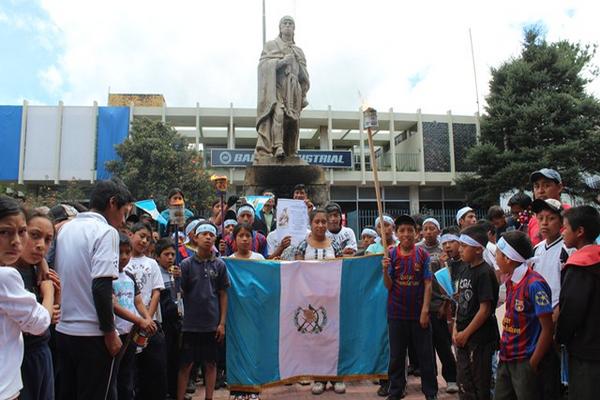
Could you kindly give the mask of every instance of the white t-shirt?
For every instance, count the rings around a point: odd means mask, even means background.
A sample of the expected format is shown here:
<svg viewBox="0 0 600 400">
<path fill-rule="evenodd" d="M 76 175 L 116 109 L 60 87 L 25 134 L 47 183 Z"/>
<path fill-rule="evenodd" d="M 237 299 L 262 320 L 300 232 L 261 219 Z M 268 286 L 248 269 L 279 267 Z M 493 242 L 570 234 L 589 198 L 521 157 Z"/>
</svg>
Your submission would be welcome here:
<svg viewBox="0 0 600 400">
<path fill-rule="evenodd" d="M 352 250 L 357 251 L 357 243 L 355 234 L 353 230 L 347 227 L 342 226 L 339 232 L 333 233 L 327 230 L 326 236 L 331 239 L 335 241 L 342 250 L 349 248 L 354 249 Z"/>
<path fill-rule="evenodd" d="M 552 299 L 552 308 L 556 307 L 559 302 L 561 283 L 561 268 L 568 257 L 573 250 L 569 251 L 564 246 L 564 239 L 560 237 L 552 243 L 548 245 L 545 239 L 535 247 L 535 255 L 538 259 L 533 268 L 537 272 L 544 278 L 550 287 Z"/>
<path fill-rule="evenodd" d="M 120 306 L 135 314 L 137 314 L 135 306 L 136 282 L 124 271 L 119 273 L 119 276 L 117 280 L 113 281 L 113 292 Z M 128 334 L 134 324 L 131 322 L 121 318 L 115 315 L 115 325 L 120 335 Z"/>
<path fill-rule="evenodd" d="M 35 295 L 26 290 L 22 279 L 18 271 L 11 267 L 0 267 L 0 378 L 0 399 L 15 399 L 23 387 L 20 368 L 23 359 L 24 347 L 21 330 L 35 335 L 40 335 L 46 331 L 50 324 L 50 316 L 46 309 L 37 302 Z"/>
<path fill-rule="evenodd" d="M 254 260 L 265 260 L 264 256 L 262 254 L 251 251 L 250 254 L 251 252 L 249 259 Z M 231 255 L 230 254 L 229 258 L 236 258 L 235 253 Z"/>
<path fill-rule="evenodd" d="M 102 336 L 92 294 L 92 282 L 94 278 L 107 277 L 114 279 L 118 278 L 119 238 L 117 230 L 111 226 L 101 214 L 94 212 L 84 212 L 79 214 L 72 220 L 61 228 L 57 236 L 55 265 L 56 271 L 61 279 L 62 292 L 61 303 L 61 318 L 56 328 L 57 331 L 67 335 L 78 336 Z"/>
<path fill-rule="evenodd" d="M 134 276 L 144 304 L 148 309 L 150 304 L 153 289 L 165 290 L 160 268 L 156 260 L 145 256 L 140 257 L 132 257 L 125 268 L 125 270 Z M 162 317 L 160 307 L 159 305 L 153 319 L 159 322 L 162 322 Z"/>
</svg>

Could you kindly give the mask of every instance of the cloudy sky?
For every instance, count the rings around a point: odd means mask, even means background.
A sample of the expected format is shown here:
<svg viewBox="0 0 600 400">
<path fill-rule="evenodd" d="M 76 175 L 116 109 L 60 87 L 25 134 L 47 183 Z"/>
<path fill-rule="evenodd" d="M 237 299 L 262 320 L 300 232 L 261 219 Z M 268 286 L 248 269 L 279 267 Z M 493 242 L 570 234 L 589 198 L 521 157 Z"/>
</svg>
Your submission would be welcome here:
<svg viewBox="0 0 600 400">
<path fill-rule="evenodd" d="M 128 93 L 163 93 L 169 106 L 228 107 L 231 101 L 237 107 L 254 107 L 256 99 L 256 65 L 262 46 L 262 0 L 125 1 L 121 0 L 0 0 L 0 104 L 20 104 L 25 98 L 33 104 L 55 104 L 61 99 L 68 105 L 106 104 L 108 91 Z M 306 53 L 312 86 L 308 97 L 311 109 L 355 110 L 361 105 L 361 96 L 381 111 L 393 107 L 396 112 L 414 112 L 418 107 L 427 113 L 473 114 L 477 109 L 469 36 L 472 31 L 481 103 L 488 92 L 490 69 L 519 53 L 524 27 L 533 24 L 543 25 L 548 40 L 566 39 L 584 43 L 600 43 L 600 29 L 597 21 L 600 3 L 588 0 L 554 1 L 507 0 L 503 1 L 441 1 L 267 0 L 267 40 L 276 37 L 279 17 L 288 14 L 296 18 L 296 42 Z M 587 88 L 600 98 L 600 78 Z M 593 62 L 600 66 L 600 53 Z"/>
</svg>

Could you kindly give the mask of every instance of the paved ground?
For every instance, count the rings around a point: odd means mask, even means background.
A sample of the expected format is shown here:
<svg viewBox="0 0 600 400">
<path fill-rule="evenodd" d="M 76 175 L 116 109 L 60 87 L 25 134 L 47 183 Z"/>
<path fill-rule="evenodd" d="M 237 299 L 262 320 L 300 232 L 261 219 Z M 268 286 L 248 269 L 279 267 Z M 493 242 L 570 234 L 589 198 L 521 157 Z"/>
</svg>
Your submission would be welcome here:
<svg viewBox="0 0 600 400">
<path fill-rule="evenodd" d="M 345 395 L 339 395 L 333 392 L 333 389 L 329 385 L 327 391 L 321 395 L 315 396 L 310 393 L 310 385 L 304 386 L 297 384 L 290 386 L 284 386 L 268 389 L 261 394 L 261 399 L 266 400 L 276 399 L 313 400 L 329 400 L 380 399 L 385 399 L 376 395 L 378 387 L 369 381 L 347 382 L 347 391 Z M 409 376 L 406 400 L 425 399 L 420 390 L 420 379 L 412 376 Z M 440 388 L 438 396 L 438 400 L 453 400 L 458 399 L 458 395 L 445 394 L 445 382 L 438 376 L 438 384 Z M 220 389 L 215 393 L 214 400 L 220 400 L 229 399 L 229 392 L 224 389 Z M 204 400 L 204 392 L 203 387 L 198 387 L 193 400 Z"/>
</svg>

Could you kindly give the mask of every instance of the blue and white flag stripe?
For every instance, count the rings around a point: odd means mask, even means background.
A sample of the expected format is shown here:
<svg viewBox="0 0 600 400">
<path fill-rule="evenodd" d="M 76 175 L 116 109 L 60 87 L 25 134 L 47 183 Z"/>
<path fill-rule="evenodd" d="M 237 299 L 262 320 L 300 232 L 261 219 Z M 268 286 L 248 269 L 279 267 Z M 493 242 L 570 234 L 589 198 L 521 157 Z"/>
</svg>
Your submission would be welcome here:
<svg viewBox="0 0 600 400">
<path fill-rule="evenodd" d="M 384 288 L 381 273 L 381 255 L 323 261 L 304 261 L 286 262 L 225 259 L 232 285 L 228 293 L 227 344 L 227 366 L 228 382 L 233 390 L 255 389 L 279 383 L 311 378 L 327 377 L 366 378 L 386 375 L 389 357 L 386 314 L 387 292 Z"/>
<path fill-rule="evenodd" d="M 157 207 L 153 199 L 149 199 L 147 200 L 143 200 L 135 202 L 136 207 L 141 209 L 150 214 L 152 218 L 162 224 L 167 225 L 167 221 L 158 211 Z"/>
</svg>

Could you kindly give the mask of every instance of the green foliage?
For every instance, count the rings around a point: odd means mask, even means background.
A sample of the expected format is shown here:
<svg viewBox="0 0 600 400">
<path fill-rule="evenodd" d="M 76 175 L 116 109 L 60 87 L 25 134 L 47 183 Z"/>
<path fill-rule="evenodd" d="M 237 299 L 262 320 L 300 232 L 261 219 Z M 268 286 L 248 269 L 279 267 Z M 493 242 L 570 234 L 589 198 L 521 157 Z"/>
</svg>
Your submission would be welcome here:
<svg viewBox="0 0 600 400">
<path fill-rule="evenodd" d="M 543 167 L 555 168 L 560 172 L 567 190 L 576 195 L 591 199 L 595 196 L 582 181 L 581 172 L 596 174 L 600 172 L 600 102 L 585 91 L 586 85 L 598 76 L 598 70 L 591 63 L 596 48 L 562 41 L 550 44 L 541 36 L 539 28 L 533 27 L 525 31 L 522 51 L 519 56 L 504 63 L 498 68 L 492 68 L 492 76 L 486 110 L 481 122 L 481 142 L 469 151 L 467 161 L 474 174 L 465 174 L 459 178 L 459 185 L 467 193 L 470 201 L 485 206 L 496 203 L 500 194 L 513 188 L 531 189 L 528 179 L 531 172 Z"/>
<path fill-rule="evenodd" d="M 186 196 L 186 207 L 194 210 L 201 210 L 206 207 L 212 195 L 213 190 L 207 174 L 202 168 L 202 160 L 199 153 L 189 148 L 184 139 L 176 130 L 161 122 L 147 119 L 135 119 L 132 125 L 130 137 L 117 147 L 117 152 L 121 159 L 108 162 L 106 169 L 122 179 L 137 200 L 153 198 L 160 209 L 165 208 L 169 190 L 175 187 L 181 188 Z"/>
</svg>

